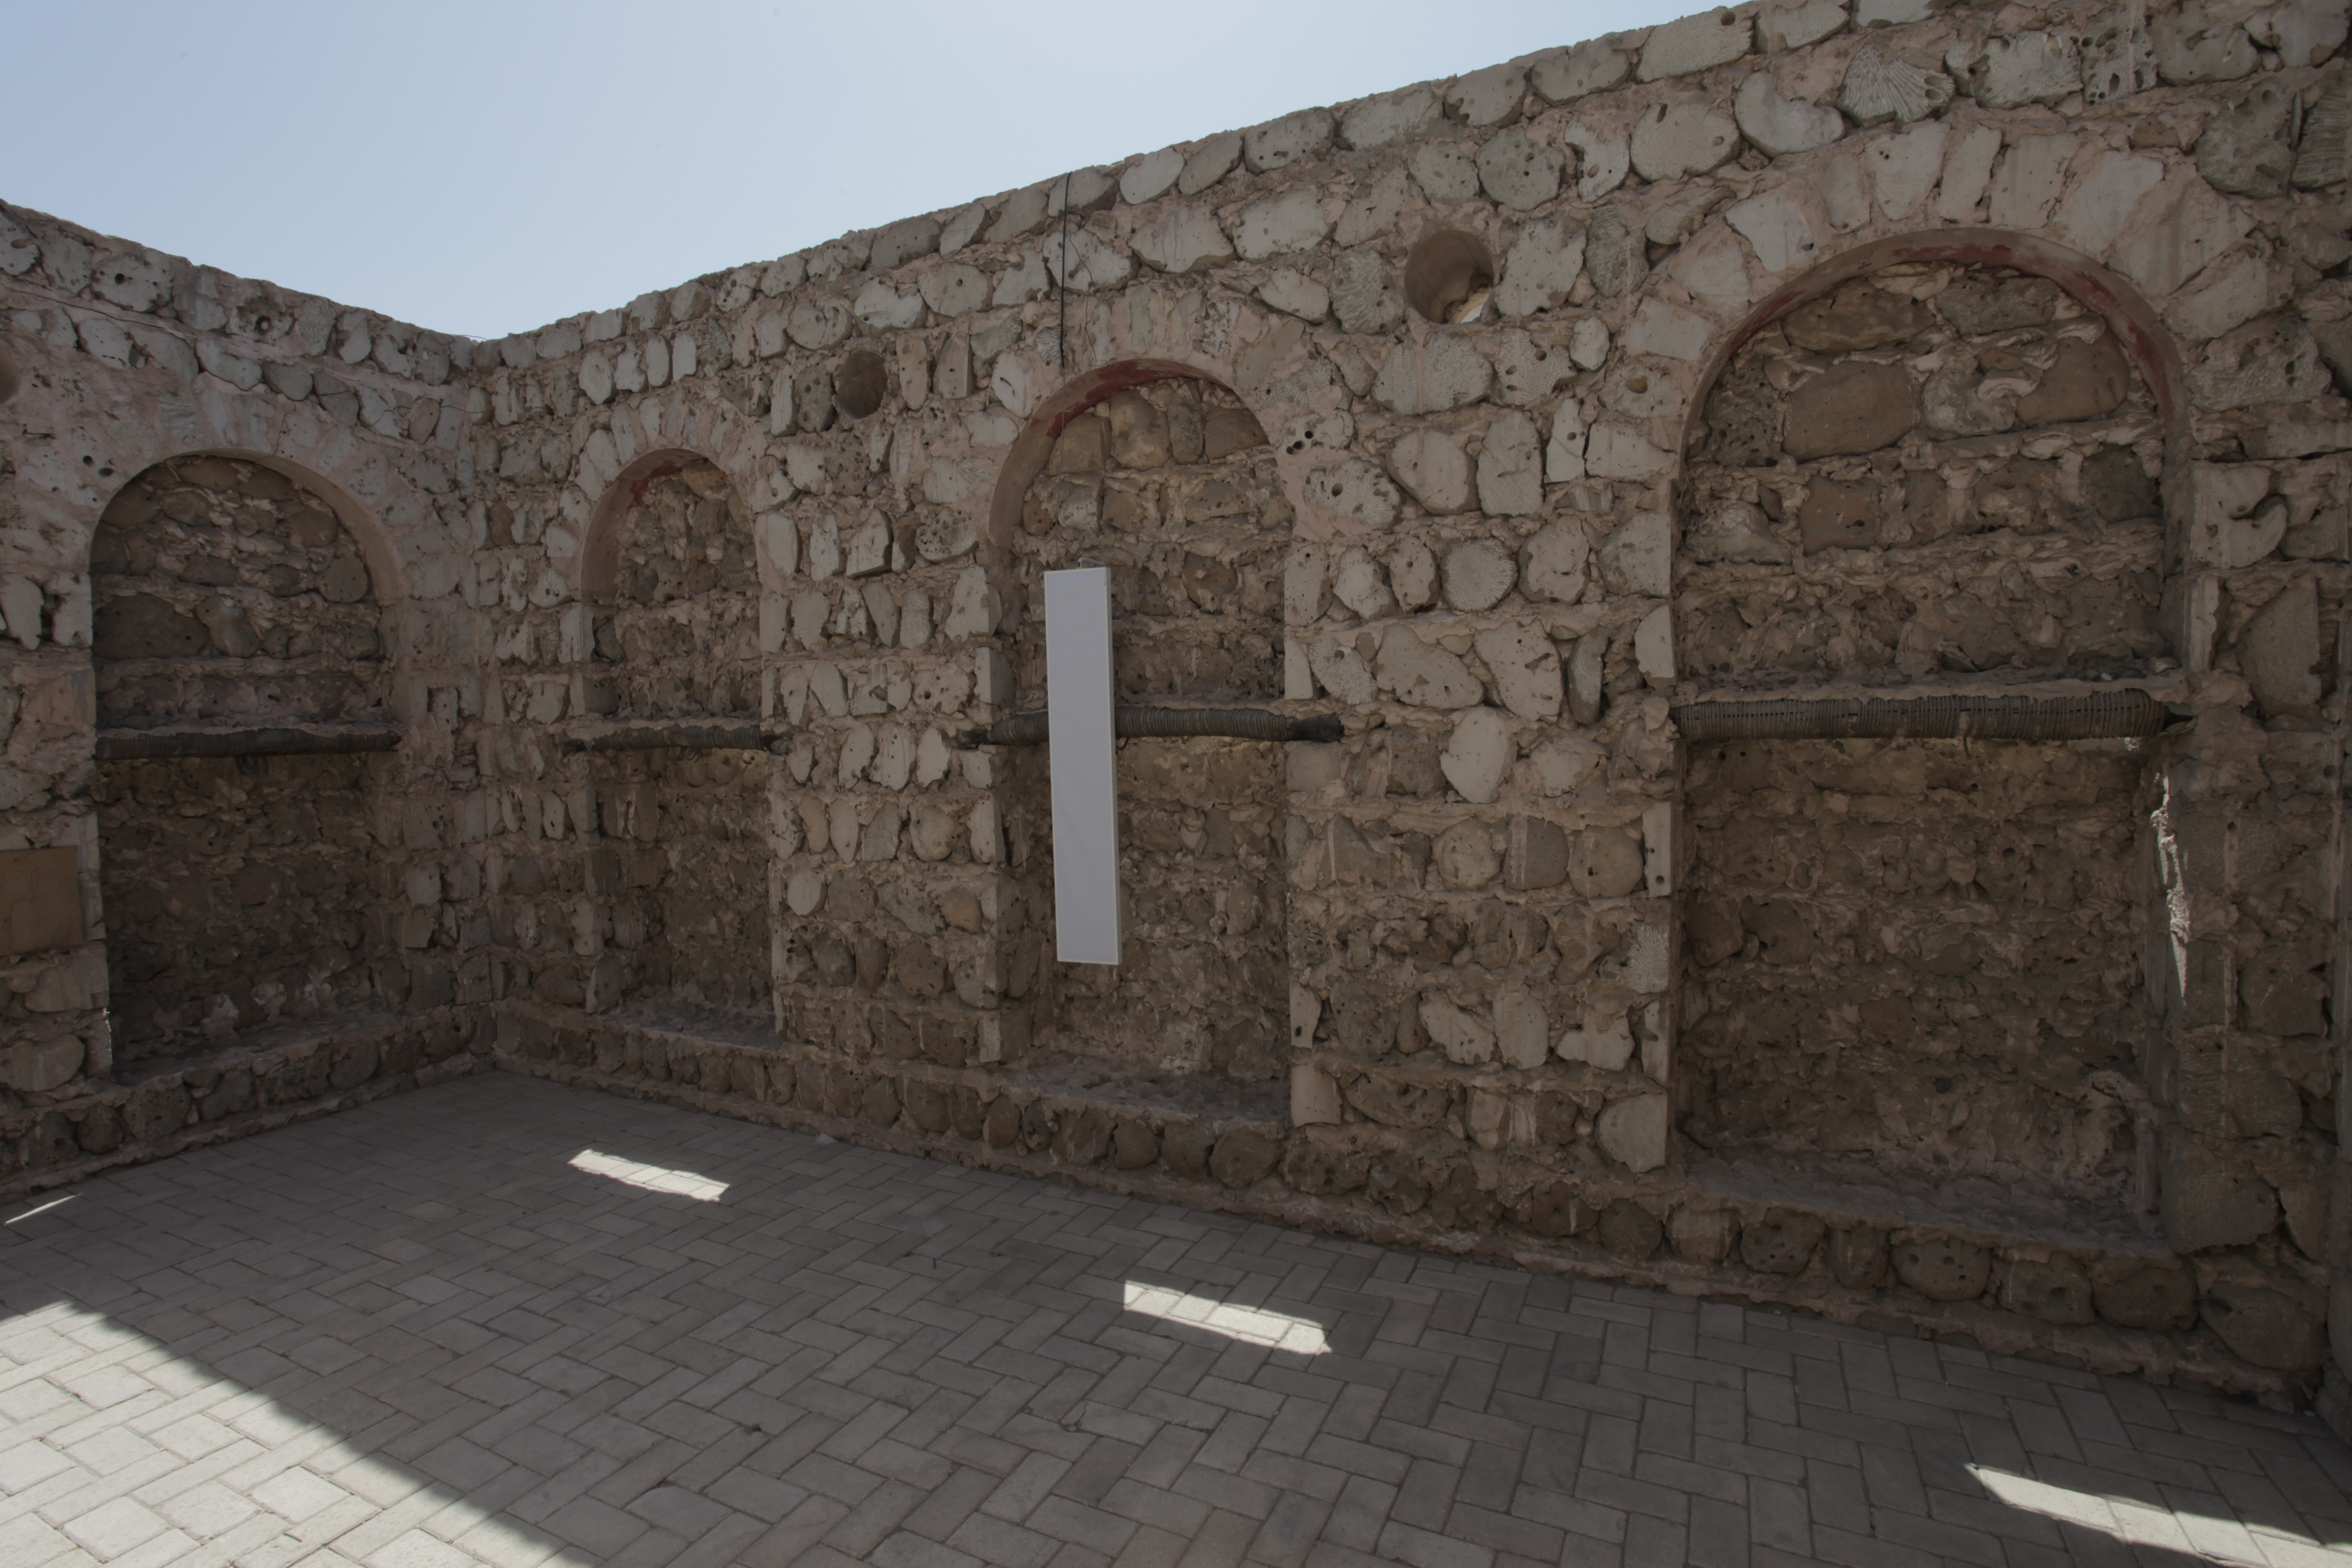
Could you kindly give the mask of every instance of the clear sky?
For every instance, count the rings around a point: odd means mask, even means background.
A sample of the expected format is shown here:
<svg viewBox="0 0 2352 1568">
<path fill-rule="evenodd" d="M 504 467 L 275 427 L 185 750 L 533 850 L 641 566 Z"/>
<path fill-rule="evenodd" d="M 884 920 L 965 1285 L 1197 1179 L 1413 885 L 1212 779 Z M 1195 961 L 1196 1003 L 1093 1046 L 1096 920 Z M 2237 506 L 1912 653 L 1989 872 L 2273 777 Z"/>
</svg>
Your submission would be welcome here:
<svg viewBox="0 0 2352 1568">
<path fill-rule="evenodd" d="M 974 4 L 695 0 L 520 5 L 499 0 L 209 4 L 202 0 L 0 0 L 10 61 L 8 153 L 0 167 L 0 198 L 216 266 L 453 332 L 488 338 L 625 301 L 647 289 L 1144 151 L 1685 14 L 1694 0 L 1185 0 Z"/>
</svg>

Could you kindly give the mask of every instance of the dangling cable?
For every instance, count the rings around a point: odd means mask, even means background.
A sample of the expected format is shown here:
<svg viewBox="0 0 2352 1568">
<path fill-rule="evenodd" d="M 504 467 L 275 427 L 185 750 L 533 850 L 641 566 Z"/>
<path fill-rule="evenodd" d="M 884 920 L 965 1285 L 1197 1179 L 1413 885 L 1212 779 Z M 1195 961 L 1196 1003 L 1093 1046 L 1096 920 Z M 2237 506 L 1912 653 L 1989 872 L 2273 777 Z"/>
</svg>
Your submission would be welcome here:
<svg viewBox="0 0 2352 1568">
<path fill-rule="evenodd" d="M 1059 321 L 1057 331 L 1057 350 L 1060 370 L 1066 375 L 1066 303 L 1069 255 L 1069 204 L 1071 174 L 1066 172 L 1061 231 L 1061 265 L 1059 281 Z"/>
</svg>

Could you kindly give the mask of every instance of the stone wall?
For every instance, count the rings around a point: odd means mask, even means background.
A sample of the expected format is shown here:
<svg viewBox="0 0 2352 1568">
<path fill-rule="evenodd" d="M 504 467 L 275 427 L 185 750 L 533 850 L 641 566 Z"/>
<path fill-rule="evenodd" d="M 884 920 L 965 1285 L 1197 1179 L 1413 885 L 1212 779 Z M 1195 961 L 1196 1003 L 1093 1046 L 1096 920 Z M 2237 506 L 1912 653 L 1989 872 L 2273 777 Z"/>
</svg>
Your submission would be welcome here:
<svg viewBox="0 0 2352 1568">
<path fill-rule="evenodd" d="M 1744 1149 L 1755 1163 L 1847 1164 L 1948 1184 L 1967 1180 L 2075 1215 L 2087 1227 L 2126 1234 L 2155 1195 L 2152 1115 L 2143 1058 L 2162 1034 L 2142 965 L 2154 878 L 2145 742 L 1745 742 L 1692 748 L 1685 795 L 1691 849 L 1681 995 L 1690 1110 L 1683 1131 L 1727 1158 Z"/>
<path fill-rule="evenodd" d="M 1050 805 L 1043 754 L 1022 758 L 1005 798 L 1013 874 L 1035 931 L 1015 962 L 1038 970 L 1030 1033 L 1037 1049 L 1073 1052 L 1171 1084 L 1205 1072 L 1265 1085 L 1287 1078 L 1290 983 L 1283 836 L 1290 805 L 1280 744 L 1205 738 L 1122 740 L 1116 761 L 1124 914 L 1122 963 L 1116 967 L 1049 963 L 1055 938 Z M 1009 581 L 1024 605 L 1042 604 L 1042 572 L 1091 563 L 1112 569 L 1115 688 L 1122 703 L 1185 707 L 1261 703 L 1279 698 L 1282 583 L 1292 518 L 1264 431 L 1237 397 L 1215 384 L 1178 377 L 1129 389 L 1068 423 L 1024 497 Z M 1042 711 L 1046 700 L 1043 617 L 1023 617 L 1011 649 L 1018 709 Z"/>
<path fill-rule="evenodd" d="M 1911 265 L 1881 269 L 1801 306 L 1757 332 L 1729 362 L 1709 395 L 1680 498 L 1685 560 L 1675 605 L 1685 668 L 1711 687 L 1785 686 L 1836 678 L 1895 683 L 1946 673 L 2110 678 L 2176 668 L 2159 628 L 2164 541 L 2159 482 L 2164 436 L 2152 396 L 2105 321 L 2051 280 L 1995 268 Z M 1622 373 L 1604 404 L 1638 406 Z"/>
<path fill-rule="evenodd" d="M 100 725 L 132 729 L 194 721 L 317 722 L 384 716 L 383 641 L 368 563 L 328 502 L 272 468 L 198 456 L 149 469 L 115 494 L 89 547 Z"/>
<path fill-rule="evenodd" d="M 602 813 L 602 843 L 589 860 L 590 885 L 599 900 L 597 931 L 564 928 L 564 935 L 599 940 L 622 964 L 617 996 L 632 1001 L 698 1003 L 767 1017 L 772 1003 L 770 931 L 769 762 L 758 753 L 662 750 L 626 752 L 598 763 L 593 783 Z"/>
<path fill-rule="evenodd" d="M 90 794 L 99 816 L 102 892 L 121 930 L 108 944 L 108 992 L 116 1060 L 123 1065 L 285 1019 L 320 1018 L 374 999 L 383 956 L 395 950 L 398 933 L 383 929 L 391 904 L 375 883 L 385 872 L 376 839 L 385 763 L 362 756 L 302 755 L 127 761 L 101 763 Z"/>
<path fill-rule="evenodd" d="M 93 533 L 131 476 L 190 457 L 262 458 L 332 505 L 380 597 L 382 713 L 400 731 L 371 851 L 378 1003 L 402 1017 L 494 1019 L 503 1065 L 969 1161 L 1551 1267 L 1654 1279 L 2296 1399 L 2352 1350 L 2340 1155 L 2342 644 L 2352 382 L 2351 89 L 2340 4 L 1973 5 L 1775 0 L 1602 39 L 1139 155 L 475 345 L 217 273 L 26 213 L 0 223 L 5 347 L 23 373 L 0 413 L 1 834 L 78 852 L 90 942 L 7 959 L 8 1084 L 21 1111 L 113 1092 L 91 756 L 101 717 L 89 646 Z M 1267 747 L 1132 742 L 1126 753 L 1139 963 L 1108 984 L 1053 963 L 1040 749 L 986 744 L 988 726 L 1036 702 L 1035 572 L 1092 555 L 1113 567 L 1124 701 L 1238 703 L 1341 721 L 1340 742 Z M 1685 744 L 1696 704 L 1931 694 L 2052 698 L 2144 690 L 2173 722 L 2126 742 L 1907 742 L 1829 761 L 1828 741 Z M 1164 1071 L 1131 1024 L 1216 954 L 1272 999 L 1277 918 L 1287 1047 Z M 2011 1162 L 2049 1201 L 2003 1203 L 1979 1129 L 2032 1124 Z M 692 723 L 722 750 L 583 751 L 616 729 Z M 1793 1053 L 1763 1054 L 1750 1027 L 1802 1008 Z M 1741 1141 L 1760 1098 L 1786 1147 Z M 1866 1062 L 1897 1093 L 1841 1100 Z M 1228 482 L 1238 510 L 1185 510 Z"/>
</svg>

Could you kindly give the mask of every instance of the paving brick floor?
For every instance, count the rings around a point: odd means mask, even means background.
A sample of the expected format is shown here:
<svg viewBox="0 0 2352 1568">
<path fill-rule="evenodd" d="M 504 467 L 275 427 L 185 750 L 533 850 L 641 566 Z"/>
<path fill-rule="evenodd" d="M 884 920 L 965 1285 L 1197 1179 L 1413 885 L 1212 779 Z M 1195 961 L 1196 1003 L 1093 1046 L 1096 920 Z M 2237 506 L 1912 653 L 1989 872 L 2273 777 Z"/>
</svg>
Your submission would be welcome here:
<svg viewBox="0 0 2352 1568">
<path fill-rule="evenodd" d="M 498 1074 L 102 1178 L 0 1210 L 0 1564 L 655 1564 L 1087 1565 L 1658 1563 L 2352 1563 L 2352 1453 L 2314 1423 L 2211 1398 L 1659 1293 L 1518 1274 L 914 1160 Z"/>
</svg>

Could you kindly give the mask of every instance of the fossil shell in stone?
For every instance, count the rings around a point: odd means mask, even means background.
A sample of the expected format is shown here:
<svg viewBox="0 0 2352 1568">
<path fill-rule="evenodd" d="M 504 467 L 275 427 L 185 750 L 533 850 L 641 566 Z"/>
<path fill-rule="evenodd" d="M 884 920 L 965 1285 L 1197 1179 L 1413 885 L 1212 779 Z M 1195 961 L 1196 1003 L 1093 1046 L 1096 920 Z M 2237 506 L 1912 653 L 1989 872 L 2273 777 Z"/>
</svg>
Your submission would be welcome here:
<svg viewBox="0 0 2352 1568">
<path fill-rule="evenodd" d="M 2305 116 L 2299 149 L 2292 170 L 2292 184 L 2298 188 L 2317 189 L 2343 181 L 2352 174 L 2352 78 L 2340 77 Z"/>
<path fill-rule="evenodd" d="M 1905 123 L 1928 116 L 1950 101 L 1953 92 L 1952 79 L 1944 73 L 1927 70 L 1865 46 L 1857 51 L 1850 63 L 1837 99 L 1837 107 L 1861 125 L 1867 126 L 1891 120 Z"/>
</svg>

